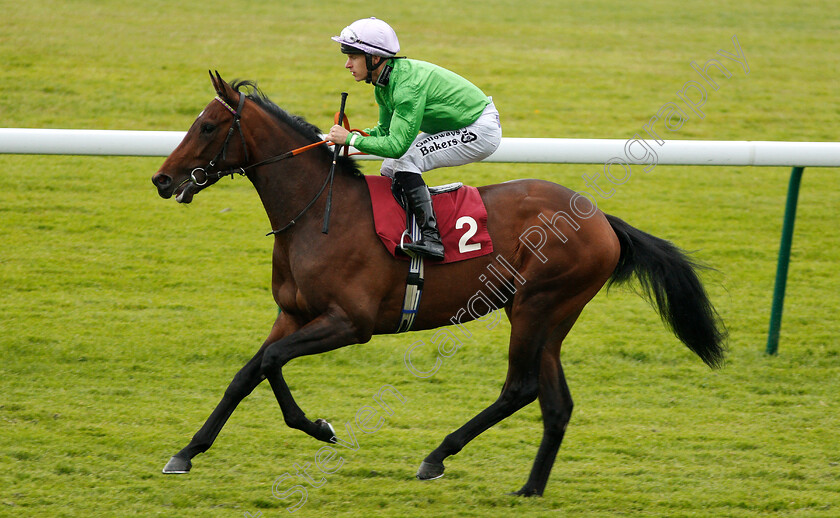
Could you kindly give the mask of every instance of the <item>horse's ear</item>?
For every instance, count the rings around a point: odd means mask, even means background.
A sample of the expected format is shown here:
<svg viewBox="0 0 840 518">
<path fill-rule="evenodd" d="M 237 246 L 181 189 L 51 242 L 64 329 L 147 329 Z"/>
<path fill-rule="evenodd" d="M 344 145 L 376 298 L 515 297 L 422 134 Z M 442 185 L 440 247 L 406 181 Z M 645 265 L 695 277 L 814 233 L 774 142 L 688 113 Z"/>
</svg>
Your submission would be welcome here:
<svg viewBox="0 0 840 518">
<path fill-rule="evenodd" d="M 227 85 L 220 75 L 218 71 L 215 71 L 215 77 L 213 71 L 209 71 L 212 83 L 217 94 L 222 97 L 226 97 L 226 89 Z"/>
<path fill-rule="evenodd" d="M 215 71 L 215 78 L 211 72 L 211 79 L 218 95 L 228 101 L 233 102 L 239 98 L 239 92 L 235 90 L 225 81 L 221 77 L 218 71 Z"/>
<path fill-rule="evenodd" d="M 211 80 L 211 82 L 216 92 L 219 93 L 219 87 L 216 80 L 215 76 L 214 76 L 212 71 L 208 70 Z"/>
</svg>

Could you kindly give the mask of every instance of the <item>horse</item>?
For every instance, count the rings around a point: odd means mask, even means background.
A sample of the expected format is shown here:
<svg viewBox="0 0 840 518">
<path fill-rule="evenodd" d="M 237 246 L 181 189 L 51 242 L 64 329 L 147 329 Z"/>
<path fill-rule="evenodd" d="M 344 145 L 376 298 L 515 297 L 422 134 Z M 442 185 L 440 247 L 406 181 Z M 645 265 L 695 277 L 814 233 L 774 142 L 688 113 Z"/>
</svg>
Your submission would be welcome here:
<svg viewBox="0 0 840 518">
<path fill-rule="evenodd" d="M 371 197 L 353 157 L 336 157 L 320 138 L 318 128 L 278 107 L 251 81 L 224 81 L 218 72 L 210 74 L 216 94 L 151 179 L 160 197 L 185 204 L 224 176 L 247 176 L 259 195 L 273 232 L 272 294 L 280 310 L 266 338 L 254 356 L 235 375 L 214 410 L 189 443 L 166 463 L 163 473 L 188 473 L 194 457 L 208 449 L 238 404 L 267 378 L 288 426 L 329 444 L 337 441 L 332 425 L 323 419 L 310 420 L 295 401 L 281 371 L 290 360 L 369 341 L 373 335 L 395 333 L 399 321 L 409 263 L 388 253 L 374 231 Z M 493 243 L 493 253 L 459 262 L 426 264 L 424 289 L 412 330 L 426 330 L 473 320 L 479 311 L 463 311 L 477 293 L 493 294 L 497 307 L 503 309 L 510 323 L 508 369 L 501 393 L 489 406 L 449 435 L 423 460 L 415 477 L 425 481 L 443 476 L 445 460 L 488 429 L 538 398 L 543 420 L 542 437 L 529 477 L 515 495 L 542 496 L 574 407 L 561 364 L 561 345 L 585 306 L 602 288 L 629 283 L 649 301 L 678 339 L 713 369 L 724 364 L 727 332 L 698 275 L 702 265 L 672 243 L 646 233 L 600 210 L 583 195 L 549 181 L 522 179 L 477 188 L 487 211 L 487 228 Z M 334 192 L 328 233 L 323 227 L 329 195 L 323 194 L 328 183 Z"/>
</svg>

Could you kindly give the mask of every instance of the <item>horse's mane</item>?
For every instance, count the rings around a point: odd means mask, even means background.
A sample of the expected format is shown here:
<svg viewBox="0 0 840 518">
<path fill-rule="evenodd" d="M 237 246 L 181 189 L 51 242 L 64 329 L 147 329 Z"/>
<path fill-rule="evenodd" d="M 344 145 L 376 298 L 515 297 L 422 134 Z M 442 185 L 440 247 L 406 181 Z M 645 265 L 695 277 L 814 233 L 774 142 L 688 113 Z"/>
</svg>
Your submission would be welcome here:
<svg viewBox="0 0 840 518">
<path fill-rule="evenodd" d="M 255 103 L 268 113 L 300 134 L 310 142 L 316 142 L 321 141 L 321 130 L 313 124 L 307 121 L 301 116 L 290 114 L 275 104 L 259 89 L 255 81 L 247 80 L 234 80 L 230 86 L 239 93 L 243 89 L 247 90 L 246 97 Z M 351 158 L 342 156 L 339 161 L 351 174 L 361 176 L 362 174 L 357 163 Z M 319 146 L 318 150 L 322 152 L 332 154 L 332 149 L 325 146 Z"/>
</svg>

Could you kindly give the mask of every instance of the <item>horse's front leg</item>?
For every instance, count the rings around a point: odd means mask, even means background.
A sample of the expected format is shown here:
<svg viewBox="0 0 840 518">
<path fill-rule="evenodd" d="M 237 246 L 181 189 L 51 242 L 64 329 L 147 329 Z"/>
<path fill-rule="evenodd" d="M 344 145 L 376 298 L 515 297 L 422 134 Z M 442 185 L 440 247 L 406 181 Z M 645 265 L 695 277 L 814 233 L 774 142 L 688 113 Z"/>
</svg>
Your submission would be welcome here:
<svg viewBox="0 0 840 518">
<path fill-rule="evenodd" d="M 286 423 L 289 427 L 301 430 L 313 437 L 324 442 L 334 442 L 335 434 L 331 425 L 322 419 L 312 421 L 307 418 L 295 401 L 282 375 L 282 367 L 291 360 L 298 357 L 322 353 L 353 344 L 367 341 L 370 337 L 370 333 L 359 332 L 359 326 L 355 325 L 340 309 L 333 309 L 308 323 L 294 333 L 270 345 L 265 349 L 262 362 L 262 372 L 269 382 L 280 406 Z"/>
<path fill-rule="evenodd" d="M 267 346 L 292 332 L 296 327 L 282 312 L 277 319 L 268 338 L 255 355 L 234 377 L 226 390 L 222 399 L 201 428 L 193 437 L 187 446 L 174 455 L 163 469 L 163 474 L 182 474 L 190 471 L 192 458 L 210 448 L 223 427 L 239 403 L 255 389 L 265 378 L 262 374 L 262 365 L 264 352 Z"/>
</svg>

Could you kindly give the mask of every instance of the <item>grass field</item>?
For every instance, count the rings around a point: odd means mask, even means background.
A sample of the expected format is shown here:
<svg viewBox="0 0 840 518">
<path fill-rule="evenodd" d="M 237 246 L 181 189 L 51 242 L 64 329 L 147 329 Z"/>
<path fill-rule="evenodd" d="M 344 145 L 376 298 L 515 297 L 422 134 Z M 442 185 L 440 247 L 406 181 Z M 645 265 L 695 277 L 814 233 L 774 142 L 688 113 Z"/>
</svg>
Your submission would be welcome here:
<svg viewBox="0 0 840 518">
<path fill-rule="evenodd" d="M 778 357 L 763 355 L 788 174 L 787 168 L 659 167 L 649 174 L 636 173 L 598 206 L 647 231 L 675 242 L 718 270 L 703 278 L 730 332 L 728 364 L 711 372 L 664 328 L 653 310 L 631 291 L 599 293 L 566 341 L 562 356 L 576 406 L 544 499 L 506 497 L 526 480 L 541 434 L 539 407 L 533 404 L 482 435 L 448 462 L 445 478 L 424 484 L 413 479 L 418 464 L 444 437 L 496 398 L 506 370 L 507 322 L 491 330 L 471 323 L 473 337 L 429 379 L 415 378 L 402 363 L 407 346 L 428 333 L 375 337 L 370 343 L 292 362 L 283 371 L 300 405 L 310 416 L 328 418 L 340 430 L 387 383 L 406 397 L 376 434 L 356 433 L 359 449 L 342 451 L 342 467 L 312 488 L 295 516 L 840 516 L 840 333 L 836 327 L 840 298 L 837 169 L 805 169 Z M 284 516 L 300 495 L 276 498 L 271 490 L 291 487 L 283 475 L 313 461 L 322 443 L 287 428 L 267 383 L 242 402 L 212 449 L 196 458 L 189 476 L 162 476 L 159 470 L 202 424 L 233 376 L 263 341 L 277 312 L 271 298 L 268 223 L 251 185 L 245 180 L 219 182 L 188 207 L 159 199 L 149 180 L 163 158 L 1 156 L 0 165 L 0 516 Z M 31 1 L 3 3 L 0 44 L 0 127 L 185 130 L 213 96 L 206 70 L 218 69 L 225 78 L 254 78 L 276 103 L 322 127 L 329 125 L 342 91 L 349 91 L 348 114 L 354 126 L 371 125 L 377 115 L 369 86 L 352 84 L 331 36 L 357 17 L 376 15 L 397 27 L 405 54 L 458 70 L 495 98 L 507 137 L 630 138 L 696 74 L 689 64 L 717 57 L 733 67 L 704 105 L 705 119 L 693 117 L 668 139 L 836 141 L 840 119 L 837 5 L 826 0 L 799 5 L 784 0 L 595 2 L 393 2 L 379 10 L 353 0 L 330 6 L 300 2 Z M 477 185 L 525 177 L 545 178 L 579 190 L 599 166 L 481 164 L 426 174 L 430 184 L 458 180 Z M 732 35 L 741 43 L 750 71 L 715 53 L 734 52 Z M 427 350 L 415 358 L 431 365 L 435 357 Z M 378 163 L 362 163 L 372 175 Z"/>
</svg>

